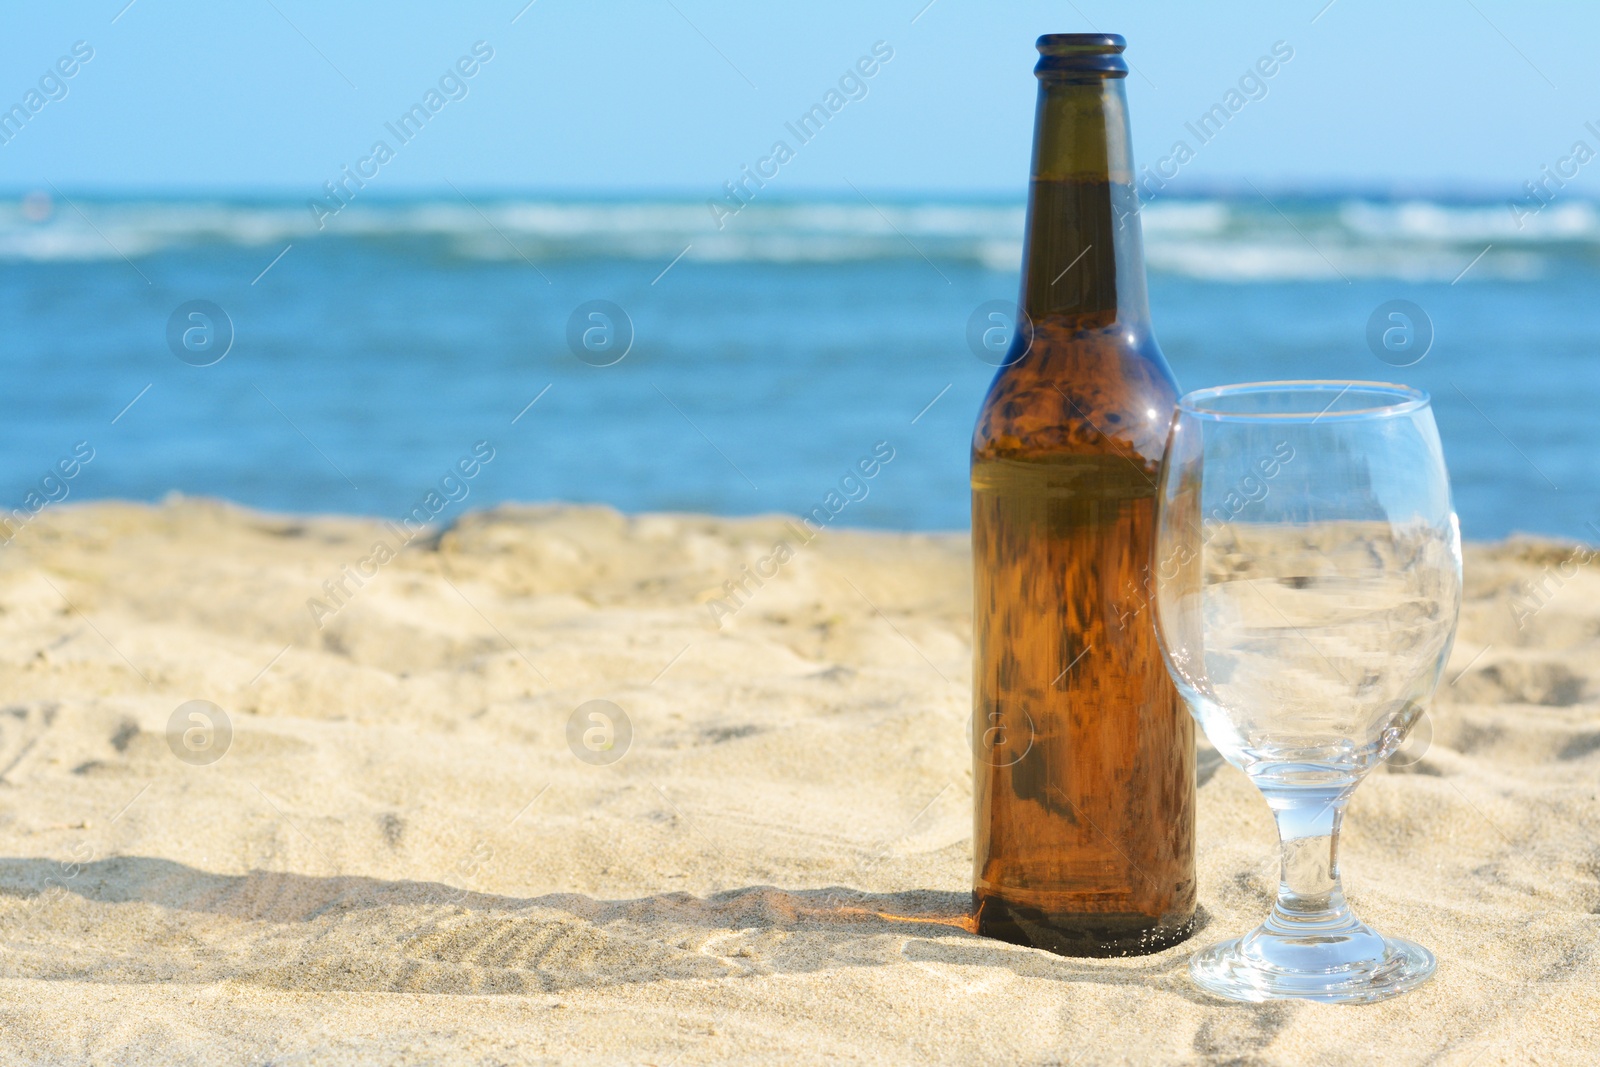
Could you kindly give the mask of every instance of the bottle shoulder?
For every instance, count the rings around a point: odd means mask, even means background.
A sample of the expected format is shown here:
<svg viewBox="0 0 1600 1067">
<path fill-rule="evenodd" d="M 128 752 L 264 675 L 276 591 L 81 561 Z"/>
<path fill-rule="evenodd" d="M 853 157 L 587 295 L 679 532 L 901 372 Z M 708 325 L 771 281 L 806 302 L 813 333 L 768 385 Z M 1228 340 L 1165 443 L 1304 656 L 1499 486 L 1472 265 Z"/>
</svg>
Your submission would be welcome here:
<svg viewBox="0 0 1600 1067">
<path fill-rule="evenodd" d="M 1047 323 L 1035 327 L 1033 341 L 1025 355 L 997 371 L 980 410 L 972 443 L 972 459 L 1025 459 L 1065 454 L 1117 454 L 1140 457 L 1152 471 L 1160 463 L 1179 389 L 1152 333 L 1120 325 L 1084 330 L 1056 327 Z"/>
</svg>

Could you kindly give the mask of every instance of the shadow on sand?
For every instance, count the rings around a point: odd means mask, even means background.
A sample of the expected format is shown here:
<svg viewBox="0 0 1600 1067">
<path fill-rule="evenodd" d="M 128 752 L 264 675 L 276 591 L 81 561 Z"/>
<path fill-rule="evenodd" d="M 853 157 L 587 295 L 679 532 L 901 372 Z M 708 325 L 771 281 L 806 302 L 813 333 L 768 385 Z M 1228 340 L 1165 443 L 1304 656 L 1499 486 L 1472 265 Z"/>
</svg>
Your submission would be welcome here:
<svg viewBox="0 0 1600 1067">
<path fill-rule="evenodd" d="M 12 960 L 31 976 L 116 981 L 243 981 L 283 988 L 461 993 L 530 992 L 671 978 L 716 978 L 909 963 L 955 985 L 985 984 L 985 969 L 999 968 L 1028 977 L 1187 992 L 1185 946 L 1153 956 L 1116 960 L 1071 959 L 978 937 L 971 932 L 970 894 L 928 890 L 883 894 L 838 887 L 797 890 L 755 885 L 709 894 L 668 893 L 609 901 L 571 892 L 519 897 L 470 892 L 443 883 L 256 871 L 241 875 L 216 874 L 160 858 L 126 856 L 71 866 L 43 858 L 0 858 L 0 894 L 26 903 L 77 898 L 99 906 L 147 905 L 137 922 L 107 924 L 106 940 L 83 941 L 81 919 L 71 940 L 34 937 L 27 960 Z M 109 955 L 129 962 L 107 964 Z"/>
</svg>

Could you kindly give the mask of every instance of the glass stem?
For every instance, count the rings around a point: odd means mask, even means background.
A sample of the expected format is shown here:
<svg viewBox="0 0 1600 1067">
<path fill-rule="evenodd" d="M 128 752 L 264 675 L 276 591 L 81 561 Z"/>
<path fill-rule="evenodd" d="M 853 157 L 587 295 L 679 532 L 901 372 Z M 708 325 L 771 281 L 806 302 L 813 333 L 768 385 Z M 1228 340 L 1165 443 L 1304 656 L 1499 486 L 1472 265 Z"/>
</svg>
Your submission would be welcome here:
<svg viewBox="0 0 1600 1067">
<path fill-rule="evenodd" d="M 1345 899 L 1341 886 L 1338 864 L 1338 837 L 1351 790 L 1329 791 L 1297 789 L 1266 798 L 1274 813 L 1280 838 L 1281 868 L 1277 898 L 1267 925 L 1290 935 L 1314 935 L 1350 927 L 1358 924 Z"/>
</svg>

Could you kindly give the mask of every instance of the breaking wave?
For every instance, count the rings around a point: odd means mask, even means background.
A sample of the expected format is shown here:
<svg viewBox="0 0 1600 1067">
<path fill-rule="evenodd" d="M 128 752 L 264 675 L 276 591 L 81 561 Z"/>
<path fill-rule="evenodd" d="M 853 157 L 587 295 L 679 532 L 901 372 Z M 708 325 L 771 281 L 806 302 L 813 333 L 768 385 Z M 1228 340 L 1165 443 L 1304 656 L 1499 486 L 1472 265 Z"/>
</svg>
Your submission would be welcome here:
<svg viewBox="0 0 1600 1067">
<path fill-rule="evenodd" d="M 680 200 L 587 201 L 524 197 L 436 198 L 352 203 L 320 227 L 303 203 L 285 200 L 56 199 L 36 194 L 0 203 L 0 261 L 63 262 L 145 257 L 210 244 L 269 247 L 308 241 L 381 242 L 469 260 L 616 259 L 721 263 L 822 264 L 918 258 L 1014 273 L 1021 261 L 1024 212 L 1022 203 L 939 200 L 826 200 L 753 202 L 718 227 L 704 203 Z M 1600 207 L 1584 200 L 1559 201 L 1519 220 L 1504 201 L 1455 202 L 1362 197 L 1267 201 L 1255 196 L 1161 199 L 1140 212 L 1151 270 L 1223 282 L 1350 278 L 1517 280 L 1538 277 L 1566 260 L 1600 261 Z"/>
</svg>

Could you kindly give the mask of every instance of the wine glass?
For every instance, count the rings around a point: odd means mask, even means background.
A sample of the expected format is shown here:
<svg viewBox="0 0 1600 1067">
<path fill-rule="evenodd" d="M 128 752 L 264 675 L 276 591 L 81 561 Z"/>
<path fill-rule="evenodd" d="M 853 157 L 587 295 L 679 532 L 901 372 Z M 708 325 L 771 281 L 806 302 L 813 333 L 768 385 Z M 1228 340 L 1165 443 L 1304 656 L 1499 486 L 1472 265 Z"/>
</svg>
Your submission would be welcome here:
<svg viewBox="0 0 1600 1067">
<path fill-rule="evenodd" d="M 1189 967 L 1199 985 L 1229 998 L 1252 1001 L 1292 997 L 1331 1002 L 1363 1002 L 1393 996 L 1424 982 L 1435 970 L 1434 956 L 1422 946 L 1381 935 L 1355 917 L 1341 892 L 1337 839 L 1345 807 L 1363 777 L 1402 743 L 1442 673 L 1453 639 L 1461 597 L 1460 540 L 1438 436 L 1426 393 L 1405 386 L 1370 382 L 1300 381 L 1225 386 L 1190 393 L 1179 400 L 1160 477 L 1154 572 L 1159 635 L 1168 670 L 1214 746 L 1261 790 L 1277 821 L 1282 859 L 1277 899 L 1267 920 L 1252 932 L 1199 951 Z"/>
</svg>

